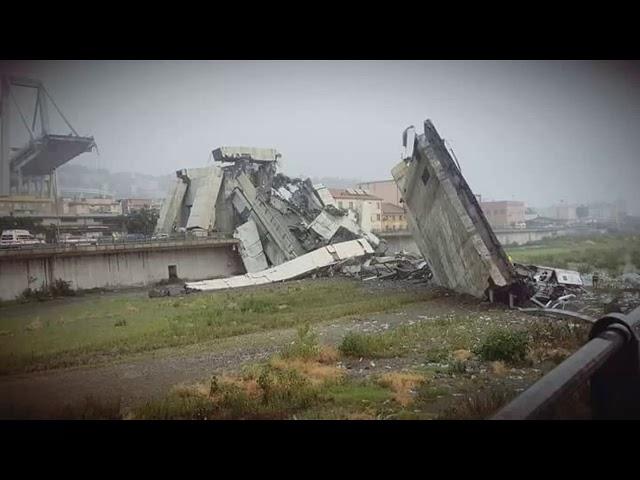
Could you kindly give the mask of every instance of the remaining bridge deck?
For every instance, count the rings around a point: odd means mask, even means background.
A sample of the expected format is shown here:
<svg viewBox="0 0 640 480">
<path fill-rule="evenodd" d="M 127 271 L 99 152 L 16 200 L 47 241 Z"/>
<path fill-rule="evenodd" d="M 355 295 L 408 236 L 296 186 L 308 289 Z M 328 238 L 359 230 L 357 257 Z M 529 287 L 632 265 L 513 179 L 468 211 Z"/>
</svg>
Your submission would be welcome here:
<svg viewBox="0 0 640 480">
<path fill-rule="evenodd" d="M 19 169 L 23 175 L 47 175 L 57 168 L 83 153 L 91 151 L 95 143 L 93 137 L 83 137 L 47 134 L 28 144 L 17 153 L 11 161 L 11 169 L 15 170 Z"/>
</svg>

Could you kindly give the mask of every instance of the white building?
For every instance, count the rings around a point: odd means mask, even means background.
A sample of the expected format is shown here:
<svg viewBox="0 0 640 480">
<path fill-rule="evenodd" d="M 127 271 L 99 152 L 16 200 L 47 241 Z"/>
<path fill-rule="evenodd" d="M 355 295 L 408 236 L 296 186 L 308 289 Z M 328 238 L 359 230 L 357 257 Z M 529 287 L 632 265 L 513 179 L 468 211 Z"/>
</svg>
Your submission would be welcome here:
<svg viewBox="0 0 640 480">
<path fill-rule="evenodd" d="M 352 210 L 356 215 L 358 224 L 365 230 L 373 232 L 379 232 L 382 228 L 382 198 L 373 195 L 361 189 L 330 189 L 330 192 L 334 199 L 337 207 L 346 210 Z"/>
</svg>

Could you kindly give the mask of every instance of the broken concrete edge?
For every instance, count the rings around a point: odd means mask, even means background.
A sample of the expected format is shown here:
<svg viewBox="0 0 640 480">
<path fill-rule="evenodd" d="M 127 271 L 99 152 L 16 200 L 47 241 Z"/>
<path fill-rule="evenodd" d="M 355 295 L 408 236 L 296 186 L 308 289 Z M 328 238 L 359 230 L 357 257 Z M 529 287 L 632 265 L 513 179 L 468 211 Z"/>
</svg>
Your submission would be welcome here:
<svg viewBox="0 0 640 480">
<path fill-rule="evenodd" d="M 219 279 L 196 282 L 187 282 L 184 287 L 189 291 L 208 291 L 257 285 L 296 279 L 313 273 L 323 268 L 328 267 L 346 259 L 366 256 L 374 253 L 373 249 L 366 239 L 358 239 L 325 246 L 284 263 L 259 272 Z"/>
</svg>

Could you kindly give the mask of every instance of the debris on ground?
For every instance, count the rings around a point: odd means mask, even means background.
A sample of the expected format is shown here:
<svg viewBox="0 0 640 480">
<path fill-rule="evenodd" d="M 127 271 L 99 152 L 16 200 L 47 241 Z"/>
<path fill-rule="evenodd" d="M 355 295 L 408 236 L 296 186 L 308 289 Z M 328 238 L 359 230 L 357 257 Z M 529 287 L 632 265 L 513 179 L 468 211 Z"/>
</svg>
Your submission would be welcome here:
<svg viewBox="0 0 640 480">
<path fill-rule="evenodd" d="M 427 282 L 433 277 L 432 273 L 426 261 L 421 257 L 402 251 L 393 255 L 379 256 L 374 256 L 363 261 L 353 260 L 349 260 L 335 265 L 334 270 L 338 273 L 351 277 L 359 278 L 364 281 L 379 280 L 413 280 L 417 283 Z"/>
</svg>

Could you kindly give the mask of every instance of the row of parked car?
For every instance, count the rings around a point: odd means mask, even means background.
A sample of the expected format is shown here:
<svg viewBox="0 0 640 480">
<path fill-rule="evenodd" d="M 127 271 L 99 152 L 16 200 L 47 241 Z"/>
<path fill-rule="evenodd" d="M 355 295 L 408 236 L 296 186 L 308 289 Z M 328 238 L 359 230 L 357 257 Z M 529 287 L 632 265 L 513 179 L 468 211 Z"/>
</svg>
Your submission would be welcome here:
<svg viewBox="0 0 640 480">
<path fill-rule="evenodd" d="M 148 236 L 141 234 L 127 234 L 115 237 L 111 236 L 103 236 L 93 237 L 81 235 L 65 234 L 61 235 L 57 242 L 59 244 L 86 245 L 101 245 L 124 242 L 131 242 L 152 241 L 180 239 L 204 236 L 198 232 L 177 232 L 171 235 L 163 233 L 156 234 L 152 236 Z M 3 231 L 0 240 L 0 248 L 23 247 L 45 244 L 44 240 L 37 238 L 27 230 L 20 230 L 16 229 Z"/>
<path fill-rule="evenodd" d="M 135 242 L 153 240 L 166 240 L 170 238 L 168 234 L 160 234 L 150 237 L 140 234 L 128 234 L 117 237 L 106 236 L 102 237 L 91 237 L 80 235 L 65 234 L 60 237 L 57 243 L 60 244 L 85 245 L 110 244 L 116 242 Z M 46 244 L 44 240 L 37 238 L 27 230 L 13 229 L 15 230 L 4 230 L 0 238 L 0 248 L 25 247 Z"/>
<path fill-rule="evenodd" d="M 27 230 L 13 229 L 15 230 L 4 230 L 0 238 L 0 247 L 4 248 L 19 247 L 42 245 L 46 243 L 44 240 L 37 238 Z M 94 245 L 98 243 L 98 240 L 94 237 L 87 237 L 79 235 L 65 235 L 59 239 L 58 243 L 66 244 L 85 245 Z"/>
</svg>

